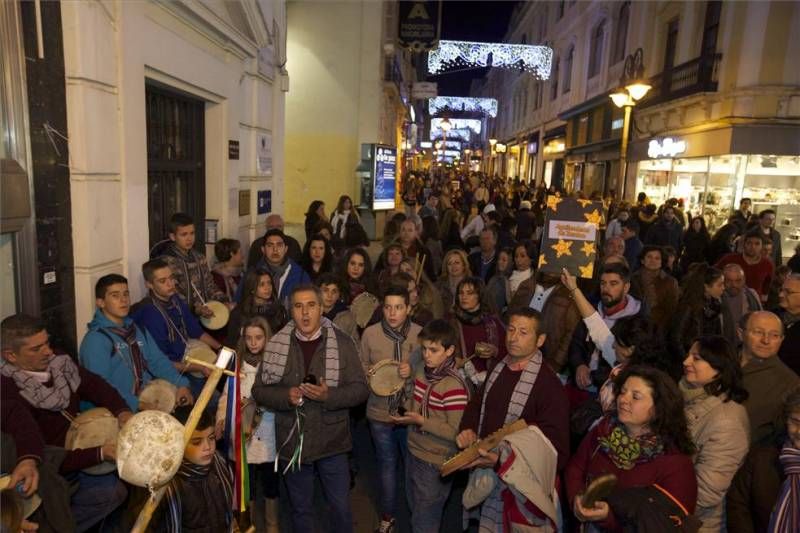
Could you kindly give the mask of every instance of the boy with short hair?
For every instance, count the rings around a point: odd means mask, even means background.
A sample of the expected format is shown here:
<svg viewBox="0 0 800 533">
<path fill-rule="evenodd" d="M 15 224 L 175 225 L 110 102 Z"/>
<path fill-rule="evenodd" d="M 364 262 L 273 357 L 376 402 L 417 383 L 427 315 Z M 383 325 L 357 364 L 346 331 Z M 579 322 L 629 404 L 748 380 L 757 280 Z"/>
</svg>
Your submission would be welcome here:
<svg viewBox="0 0 800 533">
<path fill-rule="evenodd" d="M 194 314 L 205 317 L 211 317 L 214 313 L 203 303 L 212 300 L 228 303 L 231 301 L 226 295 L 216 284 L 210 270 L 205 256 L 193 249 L 195 242 L 195 224 L 193 219 L 190 215 L 183 213 L 174 213 L 170 219 L 170 226 L 169 237 L 172 242 L 166 250 L 161 258 L 165 260 L 170 267 L 177 283 L 178 291 Z"/>
<path fill-rule="evenodd" d="M 414 369 L 414 392 L 412 398 L 406 402 L 406 415 L 391 417 L 395 423 L 409 425 L 408 438 L 408 455 L 406 465 L 406 487 L 412 514 L 412 530 L 416 533 L 435 533 L 439 531 L 443 510 L 450 493 L 452 482 L 452 477 L 441 478 L 439 471 L 441 465 L 458 451 L 455 440 L 464 410 L 469 400 L 469 388 L 457 368 L 454 355 L 457 338 L 456 330 L 445 320 L 437 319 L 428 323 L 418 335 L 422 348 L 423 359 Z"/>
</svg>

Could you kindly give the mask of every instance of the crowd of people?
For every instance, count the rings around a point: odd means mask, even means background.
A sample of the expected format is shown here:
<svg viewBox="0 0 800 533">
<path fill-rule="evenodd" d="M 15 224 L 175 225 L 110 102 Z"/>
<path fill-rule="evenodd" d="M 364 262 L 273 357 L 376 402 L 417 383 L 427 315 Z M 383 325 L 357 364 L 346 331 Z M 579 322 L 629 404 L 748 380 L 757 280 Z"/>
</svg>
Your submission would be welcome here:
<svg viewBox="0 0 800 533">
<path fill-rule="evenodd" d="M 75 418 L 90 407 L 104 407 L 124 426 L 136 412 L 160 408 L 141 394 L 156 379 L 173 384 L 174 417 L 185 424 L 212 370 L 185 357 L 199 349 L 235 348 L 239 378 L 220 384 L 188 442 L 182 462 L 151 522 L 151 531 L 221 532 L 238 530 L 276 533 L 284 525 L 299 533 L 318 530 L 314 491 L 320 485 L 326 502 L 325 526 L 336 533 L 353 531 L 354 425 L 366 422 L 375 454 L 374 482 L 378 533 L 398 531 L 398 513 L 408 508 L 413 532 L 462 531 L 611 531 L 798 532 L 800 516 L 800 246 L 785 266 L 773 210 L 751 213 L 752 201 L 744 198 L 727 223 L 710 234 L 703 214 L 685 212 L 678 198 L 655 206 L 642 192 L 633 204 L 592 193 L 589 199 L 602 202 L 604 215 L 593 278 L 537 269 L 548 196 L 566 193 L 475 173 L 443 172 L 404 175 L 403 210 L 387 216 L 379 253 L 371 245 L 352 199 L 342 195 L 329 217 L 322 199 L 309 203 L 303 245 L 287 234 L 279 214 L 268 215 L 264 235 L 249 246 L 227 237 L 215 243 L 213 267 L 196 246 L 195 221 L 182 212 L 172 215 L 168 238 L 153 249 L 142 270 L 148 296 L 133 305 L 125 276 L 107 273 L 95 283 L 96 310 L 74 358 L 50 346 L 45 326 L 37 318 L 18 314 L 1 321 L 3 470 L 10 472 L 9 489 L 2 491 L 2 531 L 128 531 L 150 493 L 125 483 L 114 469 L 98 474 L 94 467 L 115 462 L 117 451 L 113 438 L 96 447 L 66 449 L 65 440 Z M 229 440 L 234 404 L 256 413 L 243 419 L 246 453 L 236 454 Z M 247 462 L 250 500 L 247 513 L 235 510 L 237 460 Z M 223 303 L 230 317 L 223 327 L 211 330 L 215 313 L 211 302 Z M 35 493 L 43 502 L 31 516 L 24 516 L 25 501 Z M 441 468 L 462 457 L 456 472 L 443 477 Z M 444 510 L 454 505 L 461 511 L 455 521 Z M 525 428 L 506 432 L 519 419 Z"/>
</svg>

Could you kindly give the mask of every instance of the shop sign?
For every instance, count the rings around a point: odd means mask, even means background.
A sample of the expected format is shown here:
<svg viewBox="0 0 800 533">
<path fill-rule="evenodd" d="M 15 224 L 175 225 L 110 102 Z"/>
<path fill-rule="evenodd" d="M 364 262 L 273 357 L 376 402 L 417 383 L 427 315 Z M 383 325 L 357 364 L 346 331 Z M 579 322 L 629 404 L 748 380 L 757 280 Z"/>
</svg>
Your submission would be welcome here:
<svg viewBox="0 0 800 533">
<path fill-rule="evenodd" d="M 528 154 L 534 154 L 538 152 L 538 141 L 532 141 L 534 142 L 529 142 L 527 145 L 527 150 Z"/>
<path fill-rule="evenodd" d="M 415 82 L 412 86 L 412 99 L 426 99 L 438 97 L 438 84 L 435 82 Z"/>
<path fill-rule="evenodd" d="M 507 149 L 506 145 L 501 143 L 497 143 L 495 146 L 495 152 L 498 153 L 506 153 Z"/>
<path fill-rule="evenodd" d="M 543 154 L 547 155 L 565 152 L 565 145 L 564 138 L 560 138 L 558 139 L 554 139 L 547 142 L 543 149 Z"/>
<path fill-rule="evenodd" d="M 667 158 L 674 157 L 685 152 L 688 144 L 683 140 L 676 140 L 670 137 L 667 137 L 660 141 L 656 139 L 650 140 L 648 147 L 648 157 L 652 159 Z"/>
<path fill-rule="evenodd" d="M 411 48 L 416 51 L 430 50 L 436 46 L 439 40 L 441 11 L 441 0 L 400 0 L 399 5 L 398 30 L 398 39 L 400 46 Z"/>
</svg>

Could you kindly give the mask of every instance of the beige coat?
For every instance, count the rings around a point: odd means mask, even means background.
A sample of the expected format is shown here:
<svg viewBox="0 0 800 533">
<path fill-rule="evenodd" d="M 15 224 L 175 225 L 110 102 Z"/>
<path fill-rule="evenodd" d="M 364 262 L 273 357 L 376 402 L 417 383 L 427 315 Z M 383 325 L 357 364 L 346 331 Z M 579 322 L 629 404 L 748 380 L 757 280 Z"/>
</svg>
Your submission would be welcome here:
<svg viewBox="0 0 800 533">
<path fill-rule="evenodd" d="M 704 392 L 687 391 L 682 381 L 681 388 L 686 402 L 685 409 L 690 432 L 697 451 L 693 458 L 698 488 L 697 508 L 695 514 L 703 523 L 700 532 L 717 533 L 721 530 L 723 510 L 726 493 L 735 474 L 743 463 L 749 448 L 749 422 L 746 410 L 742 405 L 733 401 L 724 402 L 724 396 L 710 396 Z"/>
<path fill-rule="evenodd" d="M 365 374 L 369 381 L 369 370 L 380 361 L 394 358 L 394 344 L 384 333 L 380 322 L 365 329 L 361 338 L 361 351 L 360 355 Z M 383 422 L 390 422 L 388 398 L 377 396 L 371 391 L 367 403 L 367 419 Z M 416 324 L 412 323 L 405 341 L 401 345 L 402 361 L 409 362 L 411 353 L 418 345 L 417 338 L 422 328 Z"/>
</svg>

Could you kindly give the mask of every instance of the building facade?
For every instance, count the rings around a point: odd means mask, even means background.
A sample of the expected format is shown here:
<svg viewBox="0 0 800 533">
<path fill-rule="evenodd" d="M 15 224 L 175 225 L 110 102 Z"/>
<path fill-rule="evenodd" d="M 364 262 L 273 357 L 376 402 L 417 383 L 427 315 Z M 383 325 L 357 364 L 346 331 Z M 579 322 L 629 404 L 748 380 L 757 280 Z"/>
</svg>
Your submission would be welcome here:
<svg viewBox="0 0 800 533">
<path fill-rule="evenodd" d="M 3 317 L 18 310 L 43 315 L 57 345 L 73 351 L 94 311 L 94 283 L 102 275 L 116 271 L 129 277 L 132 302 L 145 295 L 141 269 L 153 245 L 166 237 L 169 217 L 178 210 L 195 216 L 198 248 L 213 257 L 213 244 L 219 237 L 239 238 L 245 247 L 262 227 L 267 211 L 283 211 L 283 151 L 285 91 L 288 87 L 285 50 L 286 18 L 284 2 L 267 0 L 167 2 L 153 0 L 138 2 L 42 2 L 40 9 L 32 2 L 2 2 L 3 122 L 11 142 L 4 143 L 3 162 L 18 171 L 20 186 L 16 203 L 30 208 L 12 224 L 3 224 L 3 268 L 14 274 L 3 288 Z"/>
</svg>

